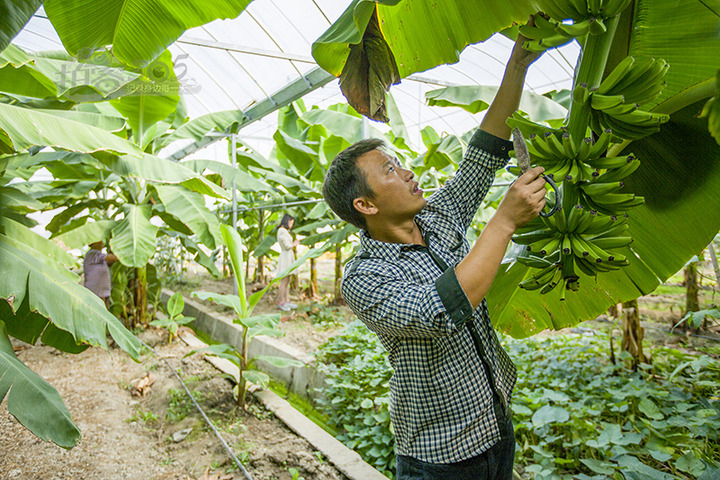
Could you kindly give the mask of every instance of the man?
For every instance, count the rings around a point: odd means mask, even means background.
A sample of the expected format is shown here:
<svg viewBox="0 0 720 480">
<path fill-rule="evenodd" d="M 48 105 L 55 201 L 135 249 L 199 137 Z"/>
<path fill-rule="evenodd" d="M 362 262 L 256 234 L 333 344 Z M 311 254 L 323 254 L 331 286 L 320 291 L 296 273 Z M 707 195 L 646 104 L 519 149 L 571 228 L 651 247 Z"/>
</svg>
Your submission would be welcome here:
<svg viewBox="0 0 720 480">
<path fill-rule="evenodd" d="M 86 254 L 83 262 L 84 286 L 92 291 L 102 299 L 107 307 L 109 306 L 109 301 L 111 293 L 111 280 L 108 266 L 117 261 L 117 257 L 110 253 L 106 254 L 102 252 L 104 245 L 104 241 L 98 241 L 89 245 L 90 249 Z"/>
<path fill-rule="evenodd" d="M 454 177 L 426 201 L 412 173 L 382 148 L 382 140 L 362 140 L 339 154 L 328 170 L 323 188 L 325 199 L 338 216 L 362 229 L 359 254 L 346 265 L 341 294 L 353 311 L 377 335 L 388 352 L 394 374 L 390 382 L 391 414 L 396 440 L 398 480 L 423 479 L 511 479 L 515 444 L 509 404 L 515 381 L 515 367 L 498 342 L 484 301 L 514 231 L 536 217 L 546 202 L 542 167 L 534 168 L 515 181 L 471 250 L 464 235 L 494 178 L 496 170 L 505 166 L 512 146 L 506 120 L 518 107 L 527 68 L 540 55 L 523 50 L 520 37 L 509 59 L 499 91 L 472 140 Z"/>
</svg>

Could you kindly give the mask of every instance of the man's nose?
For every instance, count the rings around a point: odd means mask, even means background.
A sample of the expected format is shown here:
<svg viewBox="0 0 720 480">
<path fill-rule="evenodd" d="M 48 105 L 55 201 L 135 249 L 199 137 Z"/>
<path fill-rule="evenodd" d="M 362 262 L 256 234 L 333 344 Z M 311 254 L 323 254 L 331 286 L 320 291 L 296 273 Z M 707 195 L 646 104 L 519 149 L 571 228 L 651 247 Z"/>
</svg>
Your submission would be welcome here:
<svg viewBox="0 0 720 480">
<path fill-rule="evenodd" d="M 406 169 L 401 167 L 403 175 L 406 181 L 412 180 L 414 177 L 414 172 L 413 174 L 412 170 Z"/>
</svg>

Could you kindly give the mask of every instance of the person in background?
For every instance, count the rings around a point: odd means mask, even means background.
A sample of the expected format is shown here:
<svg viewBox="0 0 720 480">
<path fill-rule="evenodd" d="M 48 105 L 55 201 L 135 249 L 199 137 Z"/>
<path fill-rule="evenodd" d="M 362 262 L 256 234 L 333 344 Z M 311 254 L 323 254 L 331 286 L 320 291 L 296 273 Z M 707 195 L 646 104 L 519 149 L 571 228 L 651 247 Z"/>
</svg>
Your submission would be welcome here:
<svg viewBox="0 0 720 480">
<path fill-rule="evenodd" d="M 300 241 L 294 240 L 290 233 L 294 225 L 295 220 L 290 214 L 285 214 L 282 218 L 277 233 L 277 239 L 281 250 L 280 257 L 278 262 L 277 271 L 279 273 L 291 266 L 295 259 L 293 249 Z M 284 311 L 288 311 L 298 307 L 295 303 L 290 302 L 289 291 L 290 276 L 286 276 L 280 280 L 276 301 L 279 309 Z"/>
<path fill-rule="evenodd" d="M 90 249 L 86 254 L 83 262 L 84 282 L 84 286 L 100 297 L 108 308 L 111 292 L 111 282 L 109 266 L 118 260 L 116 256 L 111 253 L 103 253 L 104 241 L 100 241 L 89 244 Z"/>
</svg>

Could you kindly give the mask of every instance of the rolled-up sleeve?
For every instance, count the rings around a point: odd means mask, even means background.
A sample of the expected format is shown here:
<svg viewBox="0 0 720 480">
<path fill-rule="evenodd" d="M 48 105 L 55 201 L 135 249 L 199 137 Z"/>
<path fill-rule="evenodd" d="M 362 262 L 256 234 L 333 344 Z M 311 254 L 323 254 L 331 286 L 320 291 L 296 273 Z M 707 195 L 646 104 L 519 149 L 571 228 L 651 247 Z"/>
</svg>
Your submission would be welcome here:
<svg viewBox="0 0 720 480">
<path fill-rule="evenodd" d="M 434 208 L 445 212 L 451 217 L 459 220 L 464 230 L 468 227 L 494 180 L 496 171 L 508 164 L 509 152 L 512 148 L 512 142 L 493 135 L 478 129 L 470 141 L 464 157 L 455 174 L 445 185 L 428 199 L 428 203 Z"/>
<path fill-rule="evenodd" d="M 376 333 L 396 337 L 409 337 L 422 338 L 454 335 L 468 321 L 472 318 L 472 308 L 457 280 L 453 267 L 449 268 L 436 282 L 420 285 L 379 273 L 352 275 L 343 279 L 342 286 L 342 295 L 350 307 L 367 326 Z"/>
</svg>

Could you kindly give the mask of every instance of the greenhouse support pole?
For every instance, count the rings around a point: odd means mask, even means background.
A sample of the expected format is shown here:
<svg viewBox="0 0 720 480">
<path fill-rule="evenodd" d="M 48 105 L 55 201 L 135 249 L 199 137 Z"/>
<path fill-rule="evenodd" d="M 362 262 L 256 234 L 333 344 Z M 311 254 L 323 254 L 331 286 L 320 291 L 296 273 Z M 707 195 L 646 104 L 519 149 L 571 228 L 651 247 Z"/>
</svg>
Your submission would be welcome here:
<svg viewBox="0 0 720 480">
<path fill-rule="evenodd" d="M 718 288 L 720 288 L 720 268 L 718 264 L 718 261 L 716 253 L 713 246 L 712 241 L 708 246 L 708 248 L 716 277 L 718 285 Z"/>
<path fill-rule="evenodd" d="M 237 210 L 236 187 L 236 183 L 234 178 L 232 184 L 232 227 L 235 231 L 237 228 Z M 235 133 L 230 135 L 231 143 L 231 166 L 236 169 L 237 137 Z M 234 295 L 238 295 L 238 289 L 237 282 L 233 282 L 233 289 Z"/>
</svg>

